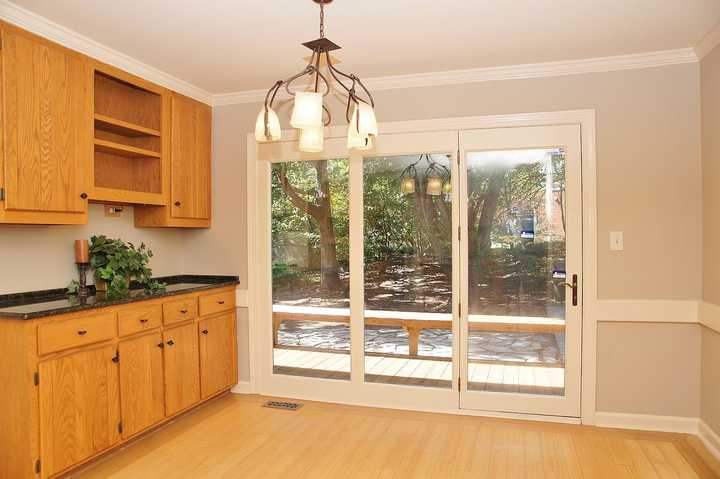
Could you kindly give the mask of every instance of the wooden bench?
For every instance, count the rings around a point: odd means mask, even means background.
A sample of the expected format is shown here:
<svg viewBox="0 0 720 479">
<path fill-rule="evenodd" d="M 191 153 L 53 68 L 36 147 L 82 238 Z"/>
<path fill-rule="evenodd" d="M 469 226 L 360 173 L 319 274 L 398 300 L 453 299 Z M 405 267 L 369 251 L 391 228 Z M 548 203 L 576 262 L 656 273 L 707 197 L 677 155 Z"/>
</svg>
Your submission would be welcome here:
<svg viewBox="0 0 720 479">
<path fill-rule="evenodd" d="M 418 357 L 419 338 L 422 329 L 452 329 L 452 315 L 445 313 L 430 313 L 368 310 L 364 312 L 364 325 L 401 327 L 408 333 L 409 341 L 409 357 Z M 487 315 L 469 315 L 469 329 L 476 331 L 542 333 L 560 333 L 565 331 L 565 320 L 556 318 Z M 273 305 L 273 337 L 274 345 L 278 344 L 278 332 L 283 321 L 305 321 L 350 324 L 350 314 L 348 308 L 332 308 Z"/>
</svg>

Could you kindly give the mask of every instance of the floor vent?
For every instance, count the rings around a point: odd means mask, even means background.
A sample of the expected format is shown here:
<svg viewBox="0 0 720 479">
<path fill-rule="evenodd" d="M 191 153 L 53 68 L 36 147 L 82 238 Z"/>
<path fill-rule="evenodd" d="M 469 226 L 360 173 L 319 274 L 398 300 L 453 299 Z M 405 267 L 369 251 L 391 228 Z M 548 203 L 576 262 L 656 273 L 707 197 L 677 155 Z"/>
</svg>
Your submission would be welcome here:
<svg viewBox="0 0 720 479">
<path fill-rule="evenodd" d="M 295 411 L 302 407 L 304 405 L 301 403 L 285 402 L 279 401 L 268 401 L 262 405 L 265 407 Z"/>
</svg>

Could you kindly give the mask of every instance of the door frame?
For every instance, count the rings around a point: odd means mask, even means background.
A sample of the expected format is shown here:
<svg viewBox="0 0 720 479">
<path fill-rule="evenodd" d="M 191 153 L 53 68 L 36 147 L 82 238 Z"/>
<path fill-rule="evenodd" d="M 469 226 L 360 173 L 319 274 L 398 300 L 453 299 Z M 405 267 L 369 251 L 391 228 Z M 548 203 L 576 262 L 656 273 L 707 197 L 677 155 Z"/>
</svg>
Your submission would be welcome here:
<svg viewBox="0 0 720 479">
<path fill-rule="evenodd" d="M 349 382 L 338 381 L 337 393 L 328 398 L 308 391 L 301 399 L 320 400 L 367 406 L 398 408 L 458 414 L 517 418 L 564 422 L 580 422 L 584 424 L 595 424 L 596 404 L 596 356 L 598 299 L 597 293 L 597 199 L 596 144 L 596 113 L 594 109 L 433 119 L 380 123 L 381 135 L 510 127 L 562 125 L 579 125 L 581 136 L 583 227 L 582 251 L 583 289 L 582 347 L 581 412 L 580 420 L 557 417 L 467 410 L 459 409 L 459 401 L 454 407 L 442 401 L 432 408 L 392 394 L 387 397 L 358 398 Z M 251 260 L 261 246 L 257 240 L 263 212 L 258 180 L 267 174 L 258 161 L 258 146 L 252 133 L 247 134 L 246 174 L 248 267 L 248 344 L 250 383 L 250 393 L 271 394 L 278 391 L 265 383 L 261 373 L 260 342 L 266 339 L 259 321 L 263 321 L 262 302 L 265 298 L 260 280 L 261 265 Z M 347 126 L 326 127 L 326 141 L 345 138 Z M 294 141 L 298 138 L 295 130 L 283 131 L 283 141 Z M 286 382 L 291 388 L 300 386 L 304 383 L 289 375 Z"/>
</svg>

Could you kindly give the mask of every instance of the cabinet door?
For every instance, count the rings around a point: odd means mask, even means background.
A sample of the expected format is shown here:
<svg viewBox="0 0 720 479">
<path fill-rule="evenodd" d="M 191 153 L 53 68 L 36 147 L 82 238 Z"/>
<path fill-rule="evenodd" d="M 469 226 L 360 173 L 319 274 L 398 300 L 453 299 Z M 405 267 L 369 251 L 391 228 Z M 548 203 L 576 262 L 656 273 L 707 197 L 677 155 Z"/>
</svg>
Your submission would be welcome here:
<svg viewBox="0 0 720 479">
<path fill-rule="evenodd" d="M 4 109 L 5 133 L 4 156 L 4 175 L 5 209 L 53 213 L 83 213 L 87 211 L 86 189 L 88 184 L 91 153 L 91 129 L 92 121 L 88 66 L 85 57 L 31 35 L 6 29 L 3 33 L 3 70 L 2 81 L 5 100 Z"/>
<path fill-rule="evenodd" d="M 43 477 L 53 475 L 115 444 L 119 439 L 119 420 L 118 365 L 113 361 L 116 351 L 114 347 L 108 346 L 102 348 L 78 352 L 67 356 L 39 363 L 39 373 L 40 433 Z"/>
<path fill-rule="evenodd" d="M 123 429 L 123 437 L 127 438 L 151 426 L 164 418 L 163 358 L 162 353 L 164 345 L 162 335 L 158 332 L 119 342 L 120 364 L 120 383 L 121 413 Z"/>
<path fill-rule="evenodd" d="M 211 183 L 211 127 L 212 117 L 210 107 L 194 100 L 174 93 L 172 99 L 172 116 L 171 199 L 171 216 L 177 218 L 210 219 Z"/>
<path fill-rule="evenodd" d="M 235 313 L 231 312 L 199 321 L 201 386 L 202 397 L 205 398 L 236 383 L 236 352 Z"/>
<path fill-rule="evenodd" d="M 163 336 L 165 344 L 164 351 L 165 397 L 165 407 L 166 415 L 171 415 L 192 405 L 200 400 L 199 359 L 197 326 L 194 322 L 182 326 L 170 329 L 164 331 Z"/>
</svg>

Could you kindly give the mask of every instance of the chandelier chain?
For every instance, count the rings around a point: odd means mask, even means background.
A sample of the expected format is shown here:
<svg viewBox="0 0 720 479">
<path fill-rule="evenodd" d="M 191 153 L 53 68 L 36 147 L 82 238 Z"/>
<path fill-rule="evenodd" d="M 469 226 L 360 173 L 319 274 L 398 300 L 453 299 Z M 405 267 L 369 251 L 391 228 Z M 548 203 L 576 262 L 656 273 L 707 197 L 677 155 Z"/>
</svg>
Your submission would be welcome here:
<svg viewBox="0 0 720 479">
<path fill-rule="evenodd" d="M 324 38 L 325 37 L 324 28 L 325 15 L 324 10 L 324 4 L 320 4 L 320 38 Z"/>
</svg>

